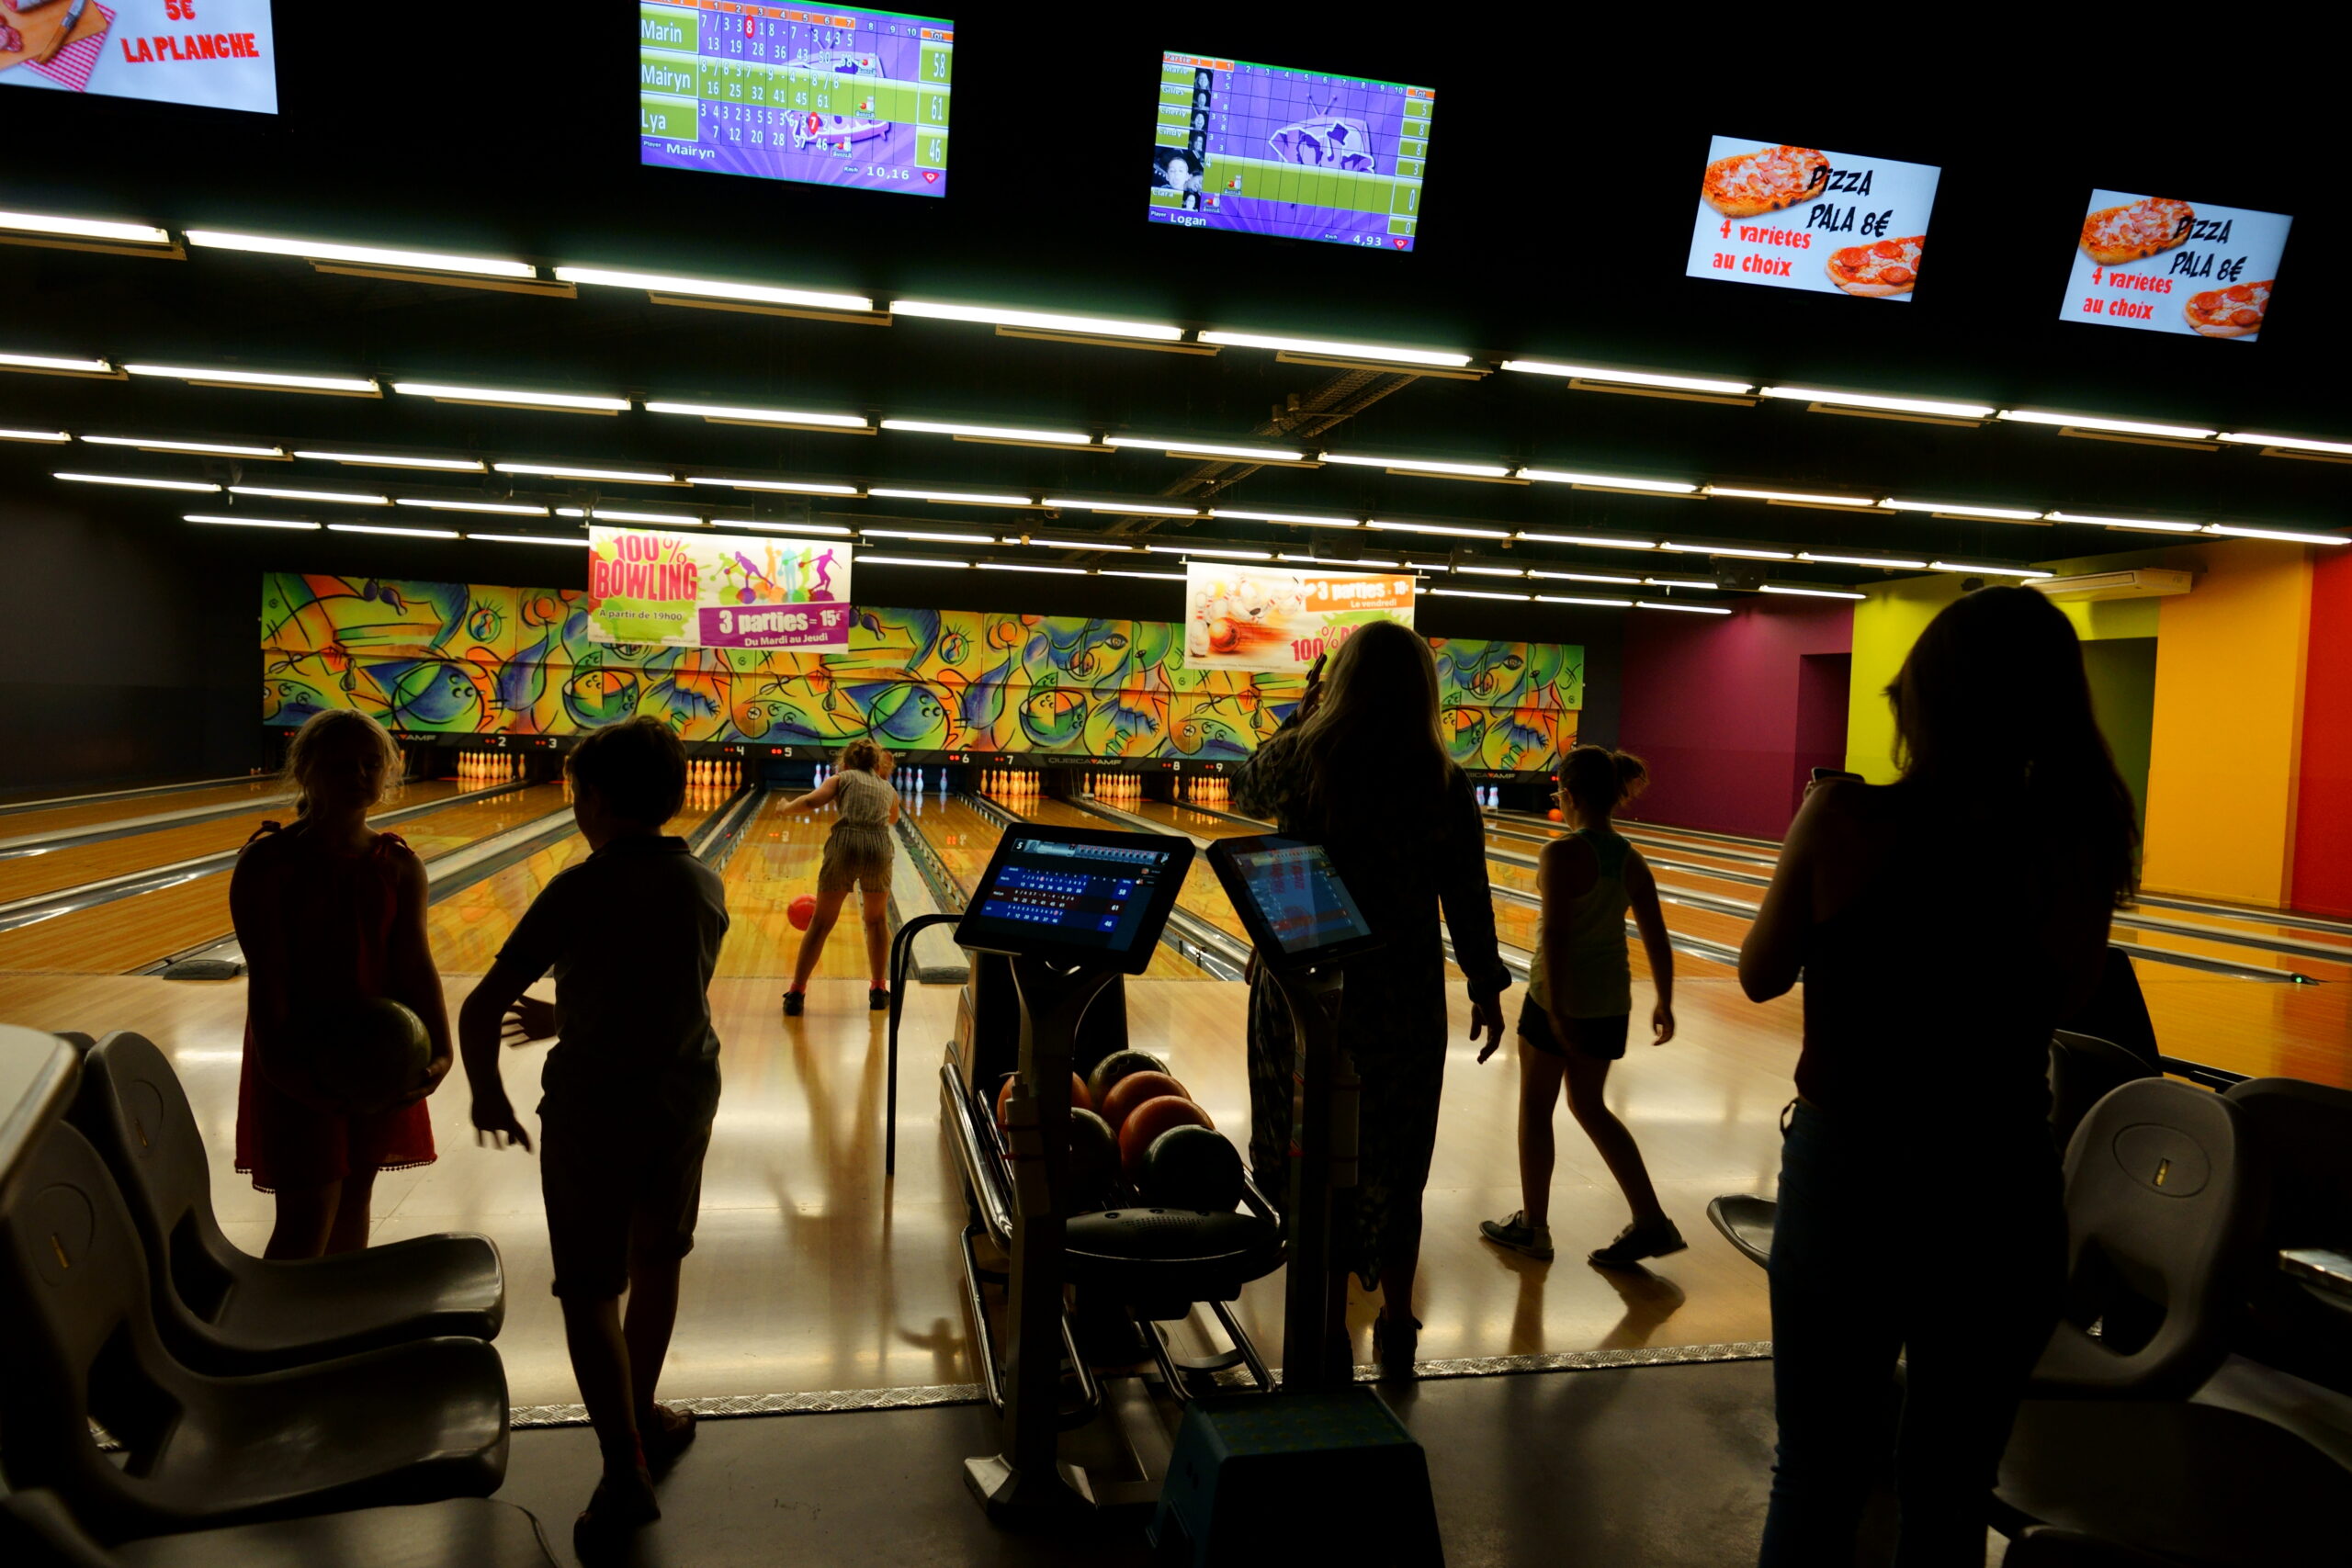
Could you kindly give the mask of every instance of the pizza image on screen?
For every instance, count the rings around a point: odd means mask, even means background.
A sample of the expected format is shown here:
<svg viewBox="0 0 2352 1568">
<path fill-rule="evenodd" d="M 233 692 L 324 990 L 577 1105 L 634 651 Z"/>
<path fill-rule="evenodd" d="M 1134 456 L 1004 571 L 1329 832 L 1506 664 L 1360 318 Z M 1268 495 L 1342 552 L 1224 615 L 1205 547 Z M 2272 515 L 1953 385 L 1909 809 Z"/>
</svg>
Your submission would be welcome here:
<svg viewBox="0 0 2352 1568">
<path fill-rule="evenodd" d="M 1831 161 L 1818 150 L 1782 144 L 1718 159 L 1705 166 L 1702 196 L 1715 209 L 1730 217 L 1749 217 L 1784 209 L 1820 194 L 1829 182 Z"/>
<path fill-rule="evenodd" d="M 2193 295 L 2184 304 L 2184 313 L 2191 328 L 2201 335 L 2215 337 L 2237 337 L 2250 335 L 2260 330 L 2273 286 L 2269 279 Z"/>
<path fill-rule="evenodd" d="M 2128 190 L 2093 188 L 2087 195 L 2061 305 L 2062 319 L 2086 324 L 2253 344 L 2260 342 L 2292 222 L 2291 216 L 2209 200 L 2152 196 Z"/>
<path fill-rule="evenodd" d="M 2184 242 L 2194 230 L 2195 210 L 2188 203 L 2172 198 L 2144 197 L 2130 203 L 2093 211 L 2083 221 L 2080 246 L 2095 262 L 2113 265 L 2143 259 Z"/>
<path fill-rule="evenodd" d="M 1878 241 L 1871 244 L 1844 248 L 1832 253 L 1826 265 L 1830 278 L 1849 294 L 1870 298 L 1886 297 L 1906 293 L 1916 285 L 1925 235 Z"/>
</svg>

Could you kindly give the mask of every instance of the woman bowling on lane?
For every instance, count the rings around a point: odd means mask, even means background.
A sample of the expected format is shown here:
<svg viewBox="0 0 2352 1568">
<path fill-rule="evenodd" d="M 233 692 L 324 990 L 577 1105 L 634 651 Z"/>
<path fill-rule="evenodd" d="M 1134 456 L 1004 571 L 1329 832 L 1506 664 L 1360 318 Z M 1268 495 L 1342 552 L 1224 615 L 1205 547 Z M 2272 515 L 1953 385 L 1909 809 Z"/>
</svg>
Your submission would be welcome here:
<svg viewBox="0 0 2352 1568">
<path fill-rule="evenodd" d="M 248 969 L 249 986 L 236 1135 L 236 1168 L 276 1196 L 276 1222 L 264 1256 L 299 1259 L 367 1246 L 373 1183 L 379 1170 L 428 1164 L 436 1157 L 424 1100 L 451 1068 L 454 1055 L 444 997 L 424 923 L 427 882 L 420 861 L 399 834 L 372 830 L 365 818 L 403 767 L 399 747 L 376 721 L 353 710 L 315 714 L 293 738 L 286 772 L 296 791 L 296 819 L 283 829 L 267 822 L 240 853 L 230 887 L 232 921 Z M 432 1044 L 425 1080 L 388 1109 L 359 1112 L 322 1098 L 302 1068 L 305 1055 L 334 1043 L 312 1039 L 308 1022 L 371 998 L 398 1000 L 421 1019 Z"/>
<path fill-rule="evenodd" d="M 1623 922 L 1630 906 L 1655 979 L 1654 1045 L 1673 1038 L 1673 958 L 1651 873 L 1641 854 L 1612 826 L 1613 811 L 1648 783 L 1641 760 L 1595 745 L 1573 748 L 1562 768 L 1559 800 L 1576 829 L 1544 847 L 1537 874 L 1543 902 L 1537 962 L 1517 1025 L 1521 1077 L 1519 1142 L 1523 1209 L 1505 1220 L 1481 1222 L 1481 1235 L 1497 1245 L 1546 1262 L 1555 1255 L 1548 1226 L 1548 1201 L 1555 1160 L 1553 1119 L 1564 1081 L 1571 1111 L 1593 1143 L 1632 1207 L 1632 1220 L 1612 1243 L 1589 1254 L 1589 1262 L 1623 1269 L 1684 1248 L 1684 1238 L 1660 1205 L 1637 1144 L 1603 1099 L 1611 1062 L 1624 1056 L 1632 1002 L 1631 972 Z M 1489 1043 L 1477 1058 L 1483 1063 L 1499 1043 Z"/>
<path fill-rule="evenodd" d="M 1869 1489 L 1884 1467 L 1883 1426 L 1898 1354 L 1906 1356 L 1905 1406 L 1894 1458 L 1902 1520 L 1896 1568 L 1981 1567 L 1990 1493 L 2023 1386 L 2057 1319 L 2067 1254 L 2059 1163 L 2049 1132 L 2046 1075 L 2052 1030 L 2086 1001 L 2099 979 L 2112 909 L 2133 892 L 2137 838 L 2132 800 L 2096 724 L 2079 644 L 2066 617 L 2032 589 L 1996 586 L 1960 598 L 1928 625 L 1890 688 L 1902 776 L 1888 786 L 1832 780 L 1809 792 L 1739 959 L 1742 988 L 1758 1001 L 1783 994 L 1804 975 L 1804 1041 L 1784 1139 L 1770 1276 L 1779 1446 L 1760 1561 L 1768 1568 L 1850 1562 Z"/>
<path fill-rule="evenodd" d="M 1480 819 L 1466 776 L 1448 758 L 1441 734 L 1438 677 L 1428 643 L 1396 622 L 1372 622 L 1351 635 L 1283 728 L 1250 758 L 1235 791 L 1242 810 L 1276 817 L 1283 833 L 1321 842 L 1385 948 L 1348 966 L 1339 1031 L 1361 1077 L 1358 1181 L 1351 1221 L 1334 1235 L 1335 1257 L 1384 1298 L 1374 1342 L 1385 1376 L 1410 1377 L 1419 1325 L 1410 1307 L 1445 1065 L 1448 1018 L 1441 910 L 1470 990 L 1472 1042 L 1502 1034 L 1500 995 L 1510 980 L 1498 951 Z M 1283 993 L 1262 974 L 1253 985 L 1248 1040 L 1251 1099 L 1251 1161 L 1262 1190 L 1286 1195 L 1295 1038 Z"/>
<path fill-rule="evenodd" d="M 802 1015 L 806 989 L 847 895 L 854 888 L 862 890 L 862 913 L 870 978 L 869 1009 L 882 1011 L 889 1006 L 887 919 L 893 854 L 891 829 L 899 818 L 899 797 L 888 782 L 894 766 L 890 752 L 863 737 L 851 742 L 840 754 L 838 770 L 815 789 L 788 802 L 785 809 L 794 811 L 838 803 L 840 812 L 825 843 L 813 914 L 800 943 L 791 985 L 783 997 L 786 1016 Z"/>
</svg>

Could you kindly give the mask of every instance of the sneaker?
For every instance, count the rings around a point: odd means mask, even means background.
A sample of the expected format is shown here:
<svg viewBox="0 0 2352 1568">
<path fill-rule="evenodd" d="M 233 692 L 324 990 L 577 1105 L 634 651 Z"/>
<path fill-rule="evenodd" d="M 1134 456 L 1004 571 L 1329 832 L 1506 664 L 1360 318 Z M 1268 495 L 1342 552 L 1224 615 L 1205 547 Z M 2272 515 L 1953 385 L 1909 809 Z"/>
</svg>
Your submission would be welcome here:
<svg viewBox="0 0 2352 1568">
<path fill-rule="evenodd" d="M 1678 1227 L 1668 1220 L 1646 1225 L 1629 1224 L 1611 1245 L 1589 1254 L 1589 1263 L 1607 1268 L 1634 1268 L 1644 1259 L 1663 1257 L 1684 1249 L 1687 1244 Z"/>
<path fill-rule="evenodd" d="M 886 1011 L 889 1008 L 891 994 L 888 987 L 869 987 L 869 1011 Z"/>
<path fill-rule="evenodd" d="M 802 1015 L 805 1000 L 805 993 L 798 990 L 787 990 L 783 995 L 783 1014 L 787 1017 L 797 1017 Z"/>
<path fill-rule="evenodd" d="M 598 1483 L 586 1508 L 576 1517 L 573 1532 L 574 1551 L 585 1563 L 613 1560 L 630 1533 L 661 1517 L 661 1509 L 654 1494 L 650 1473 L 639 1464 L 625 1474 L 606 1473 Z"/>
<path fill-rule="evenodd" d="M 694 1440 L 698 1427 L 695 1412 L 657 1404 L 651 1407 L 650 1419 L 639 1418 L 640 1445 L 646 1454 L 650 1472 L 664 1472 Z"/>
<path fill-rule="evenodd" d="M 1507 1249 L 1518 1252 L 1539 1261 L 1551 1261 L 1555 1252 L 1548 1226 L 1532 1226 L 1527 1224 L 1522 1211 L 1514 1213 L 1505 1220 L 1480 1222 L 1480 1231 L 1485 1239 Z"/>
</svg>

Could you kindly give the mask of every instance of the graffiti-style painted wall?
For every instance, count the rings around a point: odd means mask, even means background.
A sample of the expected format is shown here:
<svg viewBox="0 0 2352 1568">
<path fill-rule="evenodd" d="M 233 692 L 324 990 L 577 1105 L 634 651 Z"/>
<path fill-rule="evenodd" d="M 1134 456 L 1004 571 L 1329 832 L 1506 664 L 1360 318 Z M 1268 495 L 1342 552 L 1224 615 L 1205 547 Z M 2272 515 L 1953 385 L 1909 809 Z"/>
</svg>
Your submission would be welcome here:
<svg viewBox="0 0 2352 1568">
<path fill-rule="evenodd" d="M 291 728 L 323 707 L 356 707 L 399 729 L 447 734 L 576 734 L 641 713 L 662 716 L 685 741 L 834 745 L 866 734 L 897 750 L 1048 753 L 1096 759 L 1238 760 L 1272 733 L 1304 692 L 1300 676 L 1190 671 L 1176 623 L 862 607 L 849 650 L 831 654 L 644 648 L 588 642 L 580 592 L 277 573 L 264 577 L 262 636 L 265 723 Z M 1451 750 L 1465 767 L 1496 770 L 1547 769 L 1574 740 L 1583 694 L 1583 649 L 1564 645 L 1434 639 Z"/>
</svg>

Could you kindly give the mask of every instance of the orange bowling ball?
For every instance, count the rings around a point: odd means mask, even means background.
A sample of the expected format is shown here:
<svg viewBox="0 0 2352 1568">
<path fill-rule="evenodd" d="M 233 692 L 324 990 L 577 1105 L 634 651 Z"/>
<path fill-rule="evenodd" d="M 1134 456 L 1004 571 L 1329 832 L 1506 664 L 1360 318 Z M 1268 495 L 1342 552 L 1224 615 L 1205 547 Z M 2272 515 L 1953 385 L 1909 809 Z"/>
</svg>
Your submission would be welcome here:
<svg viewBox="0 0 2352 1568">
<path fill-rule="evenodd" d="M 1146 1165 L 1147 1155 L 1154 1141 L 1173 1127 L 1192 1125 L 1214 1130 L 1214 1122 L 1205 1111 L 1189 1100 L 1177 1095 L 1161 1095 L 1135 1107 L 1118 1129 L 1122 1168 L 1130 1181 L 1136 1179 Z"/>
<path fill-rule="evenodd" d="M 796 930 L 806 931 L 810 925 L 816 908 L 816 899 L 811 895 L 803 895 L 794 899 L 787 907 L 787 918 Z"/>
<path fill-rule="evenodd" d="M 1084 1080 L 1073 1071 L 1071 1077 L 1070 1102 L 1072 1110 L 1093 1111 L 1092 1102 Z M 996 1103 L 997 1122 L 1001 1131 L 1008 1126 L 1009 1099 L 1016 1076 L 1008 1076 L 1001 1088 Z"/>
<path fill-rule="evenodd" d="M 1565 820 L 1564 811 L 1559 807 L 1555 807 L 1549 809 L 1547 813 L 1548 819 L 1555 822 L 1561 822 Z"/>
<path fill-rule="evenodd" d="M 1097 1110 L 1115 1131 L 1120 1130 L 1128 1115 L 1148 1100 L 1165 1096 L 1186 1097 L 1187 1091 L 1182 1083 L 1167 1073 L 1146 1071 L 1127 1074 L 1110 1088 Z"/>
</svg>

